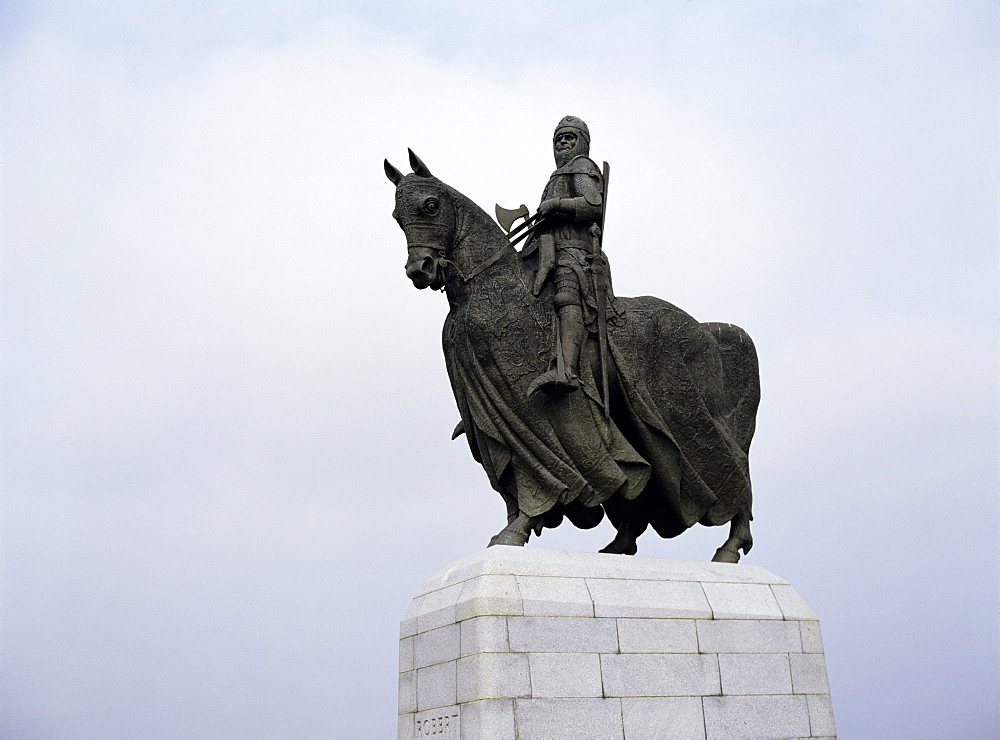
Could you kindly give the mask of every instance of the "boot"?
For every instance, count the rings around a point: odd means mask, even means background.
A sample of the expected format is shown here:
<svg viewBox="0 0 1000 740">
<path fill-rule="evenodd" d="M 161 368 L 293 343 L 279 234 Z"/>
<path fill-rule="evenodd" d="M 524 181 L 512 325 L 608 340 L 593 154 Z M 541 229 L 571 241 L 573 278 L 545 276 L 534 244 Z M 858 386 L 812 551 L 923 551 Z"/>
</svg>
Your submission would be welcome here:
<svg viewBox="0 0 1000 740">
<path fill-rule="evenodd" d="M 579 367 L 579 360 L 586 329 L 584 325 L 582 310 L 578 304 L 560 307 L 558 315 L 558 341 L 556 353 L 555 367 L 537 377 L 530 385 L 528 391 L 529 396 L 540 390 L 551 396 L 559 396 L 576 391 L 579 387 L 578 371 Z"/>
</svg>

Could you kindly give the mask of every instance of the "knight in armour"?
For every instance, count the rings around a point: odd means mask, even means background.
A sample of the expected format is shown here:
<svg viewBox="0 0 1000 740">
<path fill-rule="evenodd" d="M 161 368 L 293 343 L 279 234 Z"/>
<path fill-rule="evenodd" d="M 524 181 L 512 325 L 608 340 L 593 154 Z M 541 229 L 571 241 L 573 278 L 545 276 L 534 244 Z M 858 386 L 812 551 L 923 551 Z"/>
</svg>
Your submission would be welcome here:
<svg viewBox="0 0 1000 740">
<path fill-rule="evenodd" d="M 537 266 L 532 293 L 539 296 L 549 281 L 553 284 L 553 304 L 556 311 L 555 347 L 549 369 L 536 378 L 529 388 L 529 396 L 539 390 L 555 397 L 579 389 L 579 366 L 582 346 L 589 335 L 598 333 L 598 323 L 603 320 L 602 304 L 610 290 L 608 263 L 601 251 L 600 244 L 606 182 L 601 170 L 589 156 L 590 136 L 586 123 L 575 116 L 566 116 L 558 123 L 553 136 L 553 152 L 557 167 L 546 184 L 538 209 L 538 218 L 544 219 L 523 250 L 522 257 L 531 258 L 537 254 Z"/>
</svg>

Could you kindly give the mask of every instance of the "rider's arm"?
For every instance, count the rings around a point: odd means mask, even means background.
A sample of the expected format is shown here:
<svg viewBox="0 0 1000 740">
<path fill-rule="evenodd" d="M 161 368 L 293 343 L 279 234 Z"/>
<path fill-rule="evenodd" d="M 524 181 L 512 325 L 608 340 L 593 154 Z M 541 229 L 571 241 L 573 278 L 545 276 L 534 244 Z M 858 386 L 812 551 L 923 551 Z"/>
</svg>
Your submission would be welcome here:
<svg viewBox="0 0 1000 740">
<path fill-rule="evenodd" d="M 551 215 L 575 222 L 598 221 L 601 215 L 602 193 L 601 181 L 599 176 L 591 173 L 574 173 L 573 178 L 573 191 L 579 195 L 569 198 L 553 198 L 542 202 L 539 207 L 539 212 L 543 215 Z"/>
</svg>

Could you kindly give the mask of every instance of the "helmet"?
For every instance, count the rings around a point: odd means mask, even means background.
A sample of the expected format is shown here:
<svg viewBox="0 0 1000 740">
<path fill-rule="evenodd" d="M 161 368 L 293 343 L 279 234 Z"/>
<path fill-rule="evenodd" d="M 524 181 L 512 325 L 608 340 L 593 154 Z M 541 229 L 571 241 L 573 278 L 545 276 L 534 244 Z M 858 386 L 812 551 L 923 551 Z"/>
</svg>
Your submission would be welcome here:
<svg viewBox="0 0 1000 740">
<path fill-rule="evenodd" d="M 566 116 L 561 119 L 554 132 L 553 139 L 561 132 L 565 130 L 572 130 L 582 138 L 589 150 L 590 138 L 589 130 L 586 123 L 578 117 L 572 116 Z"/>
</svg>

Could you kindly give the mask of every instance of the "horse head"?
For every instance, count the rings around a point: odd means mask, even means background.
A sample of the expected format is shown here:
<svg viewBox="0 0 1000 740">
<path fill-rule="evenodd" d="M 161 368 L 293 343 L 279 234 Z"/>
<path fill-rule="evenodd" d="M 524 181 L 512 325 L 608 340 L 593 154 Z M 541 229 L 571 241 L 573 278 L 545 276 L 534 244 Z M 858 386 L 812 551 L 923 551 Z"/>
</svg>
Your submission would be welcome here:
<svg viewBox="0 0 1000 740">
<path fill-rule="evenodd" d="M 446 278 L 445 269 L 451 262 L 448 257 L 454 241 L 456 228 L 456 205 L 452 190 L 432 175 L 427 166 L 409 149 L 410 162 L 413 172 L 405 176 L 386 160 L 384 164 L 386 174 L 396 187 L 396 198 L 393 216 L 403 230 L 407 240 L 408 258 L 405 269 L 407 275 L 417 289 L 430 288 L 437 290 L 444 288 Z"/>
</svg>

